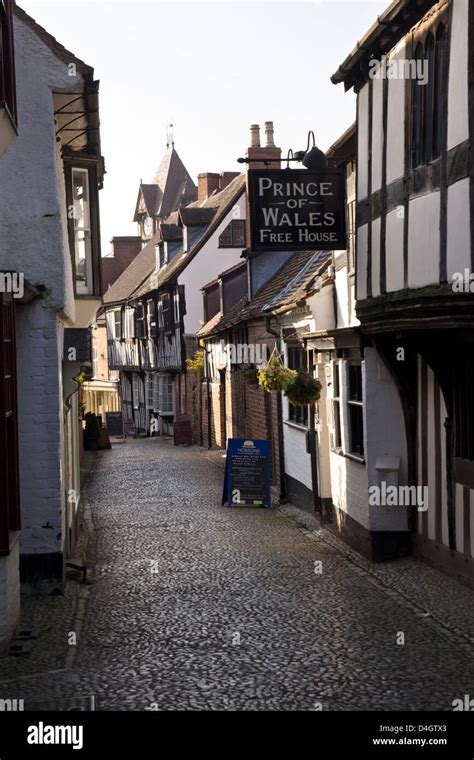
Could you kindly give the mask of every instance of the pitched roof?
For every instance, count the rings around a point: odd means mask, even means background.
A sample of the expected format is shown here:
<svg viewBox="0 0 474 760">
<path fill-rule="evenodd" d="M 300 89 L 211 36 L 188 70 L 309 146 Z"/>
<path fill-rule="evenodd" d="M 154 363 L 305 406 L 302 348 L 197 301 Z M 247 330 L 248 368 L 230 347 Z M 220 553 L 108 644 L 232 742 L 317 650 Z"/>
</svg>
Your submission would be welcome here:
<svg viewBox="0 0 474 760">
<path fill-rule="evenodd" d="M 330 80 L 335 84 L 344 83 L 346 91 L 354 86 L 360 77 L 367 78 L 368 65 L 372 57 L 380 58 L 384 54 L 389 52 L 396 43 L 400 39 L 413 27 L 438 0 L 432 0 L 393 0 L 383 13 L 382 13 L 333 75 Z"/>
<path fill-rule="evenodd" d="M 156 271 L 155 245 L 163 240 L 163 234 L 161 230 L 156 233 L 112 286 L 105 293 L 103 299 L 105 304 L 111 304 L 131 300 L 155 289 L 176 277 L 183 270 L 199 251 L 231 209 L 245 189 L 245 173 L 237 177 L 224 189 L 207 200 L 201 207 L 214 210 L 210 225 L 194 228 L 194 234 L 189 237 L 190 248 L 186 253 L 181 245 L 167 265 Z M 169 215 L 162 226 L 165 230 L 165 235 L 168 229 L 177 227 L 178 215 L 177 211 Z M 178 241 L 182 238 L 172 238 Z M 198 203 L 190 205 L 196 207 Z"/>
<path fill-rule="evenodd" d="M 330 251 L 317 251 L 313 255 L 302 267 L 295 277 L 289 281 L 279 293 L 278 293 L 263 306 L 263 311 L 270 312 L 284 308 L 289 308 L 296 305 L 305 299 L 314 287 L 316 278 L 324 271 L 331 261 L 332 255 Z"/>
<path fill-rule="evenodd" d="M 201 226 L 209 224 L 212 219 L 216 209 L 209 207 L 197 207 L 192 205 L 190 206 L 181 208 L 179 211 L 179 219 L 182 224 L 186 226 Z"/>
<path fill-rule="evenodd" d="M 312 260 L 315 255 L 315 251 L 298 251 L 293 253 L 269 280 L 260 288 L 251 301 L 246 297 L 241 299 L 216 323 L 211 324 L 212 319 L 199 331 L 198 336 L 211 335 L 227 330 L 240 323 L 260 317 L 265 306 L 269 303 L 290 283 L 296 278 L 306 264 Z"/>
<path fill-rule="evenodd" d="M 32 17 L 24 11 L 24 10 L 14 2 L 13 9 L 14 14 L 37 34 L 56 56 L 64 62 L 68 64 L 72 62 L 81 73 L 92 78 L 94 69 L 67 49 L 52 35 L 45 29 Z"/>
<path fill-rule="evenodd" d="M 178 208 L 180 204 L 189 203 L 197 197 L 197 188 L 174 147 L 172 146 L 166 150 L 159 167 L 151 183 L 141 183 L 133 220 L 138 222 L 139 214 L 140 197 L 142 196 L 147 211 L 150 216 L 156 216 L 163 219 Z"/>
</svg>

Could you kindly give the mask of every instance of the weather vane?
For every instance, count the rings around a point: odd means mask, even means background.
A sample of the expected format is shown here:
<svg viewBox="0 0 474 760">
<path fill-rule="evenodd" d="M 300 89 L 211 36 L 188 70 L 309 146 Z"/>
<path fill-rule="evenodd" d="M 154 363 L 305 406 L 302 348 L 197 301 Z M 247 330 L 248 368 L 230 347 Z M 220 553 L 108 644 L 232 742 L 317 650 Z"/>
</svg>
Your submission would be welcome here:
<svg viewBox="0 0 474 760">
<path fill-rule="evenodd" d="M 172 123 L 168 123 L 167 126 L 167 148 L 171 147 L 170 146 L 174 148 L 174 131 L 173 133 L 174 124 Z"/>
</svg>

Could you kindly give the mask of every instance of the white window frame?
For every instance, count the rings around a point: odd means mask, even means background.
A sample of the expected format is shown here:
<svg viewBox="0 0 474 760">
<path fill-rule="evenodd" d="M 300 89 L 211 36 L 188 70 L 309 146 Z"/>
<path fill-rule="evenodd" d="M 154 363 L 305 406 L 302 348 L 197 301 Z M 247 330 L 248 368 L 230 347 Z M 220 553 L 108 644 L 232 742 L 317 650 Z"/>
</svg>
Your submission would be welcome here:
<svg viewBox="0 0 474 760">
<path fill-rule="evenodd" d="M 71 171 L 72 194 L 74 213 L 74 256 L 75 268 L 77 268 L 78 260 L 77 238 L 78 233 L 82 233 L 84 237 L 85 255 L 85 284 L 81 284 L 82 280 L 75 279 L 75 289 L 77 294 L 82 295 L 93 294 L 93 286 L 92 255 L 91 227 L 90 202 L 90 191 L 89 172 L 87 168 L 82 167 L 72 166 Z M 75 183 L 75 175 L 81 175 L 85 180 L 84 185 L 86 197 L 82 203 L 82 214 L 78 213 L 78 209 L 81 208 L 80 200 L 76 200 L 74 191 Z M 80 221 L 83 222 L 82 226 L 78 226 Z"/>
<path fill-rule="evenodd" d="M 174 384 L 173 380 L 169 374 L 165 373 L 158 374 L 159 394 L 159 402 L 158 407 L 160 416 L 174 416 L 175 407 L 174 400 L 175 402 Z"/>
</svg>

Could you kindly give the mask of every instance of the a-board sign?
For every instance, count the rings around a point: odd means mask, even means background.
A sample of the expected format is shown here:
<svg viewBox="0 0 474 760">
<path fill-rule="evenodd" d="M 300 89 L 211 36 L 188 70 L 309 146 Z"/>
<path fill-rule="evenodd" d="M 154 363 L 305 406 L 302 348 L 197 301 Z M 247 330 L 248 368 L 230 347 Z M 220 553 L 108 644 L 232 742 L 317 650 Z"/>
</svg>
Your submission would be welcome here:
<svg viewBox="0 0 474 760">
<path fill-rule="evenodd" d="M 106 428 L 109 436 L 123 436 L 123 419 L 122 412 L 106 412 Z"/>
<path fill-rule="evenodd" d="M 320 171 L 304 170 L 255 169 L 248 173 L 252 251 L 341 250 L 346 248 L 346 225 L 345 172 L 339 169 L 325 169 Z"/>
<path fill-rule="evenodd" d="M 135 425 L 133 420 L 128 418 L 125 422 L 125 435 L 129 437 L 134 437 L 135 435 Z"/>
<path fill-rule="evenodd" d="M 192 431 L 191 424 L 189 420 L 185 420 L 181 421 L 175 421 L 173 426 L 174 438 L 174 445 L 181 445 L 185 444 L 188 445 L 192 444 Z"/>
<path fill-rule="evenodd" d="M 227 503 L 230 506 L 260 506 L 271 507 L 270 484 L 270 448 L 268 440 L 235 439 L 228 439 L 223 498 L 223 504 Z"/>
</svg>

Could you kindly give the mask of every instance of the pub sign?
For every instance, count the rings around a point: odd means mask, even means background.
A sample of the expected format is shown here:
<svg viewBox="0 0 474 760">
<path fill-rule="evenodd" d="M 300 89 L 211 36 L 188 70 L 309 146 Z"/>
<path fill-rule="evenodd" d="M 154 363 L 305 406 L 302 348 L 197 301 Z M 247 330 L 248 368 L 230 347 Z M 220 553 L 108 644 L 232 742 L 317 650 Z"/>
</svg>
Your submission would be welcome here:
<svg viewBox="0 0 474 760">
<path fill-rule="evenodd" d="M 346 249 L 346 232 L 345 171 L 338 169 L 325 169 L 321 171 L 304 170 L 255 169 L 248 172 L 251 233 L 252 251 L 341 250 Z"/>
</svg>

